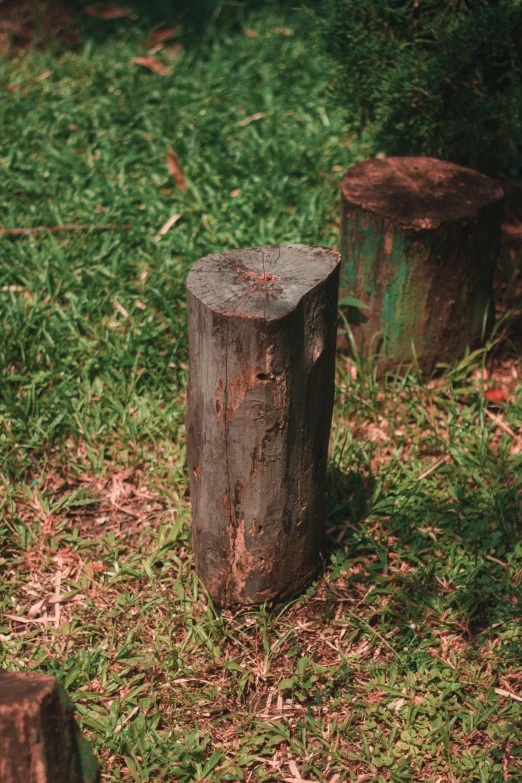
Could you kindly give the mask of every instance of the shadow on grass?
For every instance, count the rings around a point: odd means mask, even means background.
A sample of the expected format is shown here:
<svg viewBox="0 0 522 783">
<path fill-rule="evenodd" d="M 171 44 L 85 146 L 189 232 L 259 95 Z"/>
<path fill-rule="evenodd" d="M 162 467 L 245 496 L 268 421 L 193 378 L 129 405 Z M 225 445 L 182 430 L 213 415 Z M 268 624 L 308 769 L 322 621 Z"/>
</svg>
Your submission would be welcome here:
<svg viewBox="0 0 522 783">
<path fill-rule="evenodd" d="M 251 14 L 256 13 L 280 11 L 289 21 L 299 14 L 301 22 L 312 17 L 305 9 L 320 11 L 325 4 L 324 0 L 304 0 L 297 2 L 290 0 L 121 0 L 117 3 L 93 3 L 88 0 L 0 0 L 0 24 L 9 32 L 10 46 L 14 51 L 33 45 L 40 49 L 50 47 L 57 51 L 80 46 L 86 42 L 104 43 L 114 38 L 120 39 L 137 30 L 144 34 L 161 25 L 181 24 L 179 35 L 185 47 L 189 48 L 235 31 L 246 25 Z M 123 11 L 123 15 L 103 19 L 103 7 L 115 6 Z M 100 9 L 93 16 L 87 12 L 88 7 L 100 5 Z"/>
<path fill-rule="evenodd" d="M 295 12 L 305 8 L 313 8 L 318 9 L 325 4 L 323 0 L 302 0 L 297 2 L 288 0 L 202 0 L 122 0 L 121 5 L 128 7 L 134 12 L 132 17 L 108 22 L 89 18 L 84 12 L 86 7 L 92 4 L 89 0 L 68 0 L 68 5 L 75 17 L 75 21 L 80 25 L 80 36 L 95 36 L 98 40 L 109 38 L 120 31 L 122 26 L 138 24 L 142 27 L 147 27 L 170 23 L 182 23 L 182 36 L 185 43 L 195 42 L 202 37 L 230 32 L 247 22 L 248 18 L 253 12 L 272 11 Z"/>
<path fill-rule="evenodd" d="M 342 471 L 338 466 L 333 466 L 329 472 L 329 492 L 330 506 L 329 513 L 330 543 L 327 551 L 329 555 L 335 548 L 335 541 L 341 541 L 344 534 L 349 530 L 359 531 L 361 523 L 369 513 L 371 505 L 371 500 L 375 487 L 376 481 L 373 476 L 367 476 L 356 470 Z"/>
<path fill-rule="evenodd" d="M 450 616 L 467 636 L 474 637 L 486 632 L 491 626 L 512 619 L 522 598 L 522 580 L 515 577 L 507 562 L 520 554 L 522 527 L 522 500 L 517 476 L 506 476 L 504 483 L 484 492 L 484 486 L 473 487 L 465 479 L 451 481 L 451 493 L 431 496 L 419 488 L 400 496 L 372 501 L 378 478 L 351 470 L 345 473 L 335 467 L 330 473 L 329 537 L 326 549 L 327 562 L 350 572 L 350 564 L 364 565 L 346 579 L 346 592 L 350 593 L 350 585 L 363 580 L 369 592 L 386 596 L 385 608 L 375 614 L 372 623 L 386 628 L 401 627 L 400 642 L 405 645 L 431 614 L 440 620 Z M 365 522 L 371 512 L 372 518 L 370 526 Z"/>
</svg>

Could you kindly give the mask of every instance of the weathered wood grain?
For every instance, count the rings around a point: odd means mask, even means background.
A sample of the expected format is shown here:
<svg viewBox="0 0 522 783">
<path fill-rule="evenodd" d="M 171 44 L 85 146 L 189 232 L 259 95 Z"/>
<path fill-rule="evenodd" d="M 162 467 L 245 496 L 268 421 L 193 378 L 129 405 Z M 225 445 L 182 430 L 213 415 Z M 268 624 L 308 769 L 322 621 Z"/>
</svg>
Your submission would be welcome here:
<svg viewBox="0 0 522 783">
<path fill-rule="evenodd" d="M 289 245 L 217 253 L 200 259 L 191 270 L 187 281 L 190 355 L 190 376 L 187 406 L 187 440 L 193 520 L 193 540 L 197 571 L 215 603 L 222 606 L 281 600 L 299 592 L 310 582 L 319 569 L 324 526 L 327 455 L 334 394 L 334 369 L 339 273 L 339 255 L 327 248 Z"/>
<path fill-rule="evenodd" d="M 381 370 L 392 369 L 416 359 L 421 370 L 430 373 L 437 364 L 461 358 L 467 347 L 476 347 L 493 315 L 493 279 L 500 242 L 503 190 L 496 182 L 479 173 L 448 162 L 430 158 L 404 157 L 371 160 L 348 169 L 342 180 L 341 245 L 342 254 L 341 301 L 349 295 L 367 305 L 366 310 L 349 307 L 344 311 L 351 326 L 357 349 L 363 355 L 379 356 Z"/>
<path fill-rule="evenodd" d="M 24 673 L 0 672 L 0 782 L 5 783 L 99 783 L 99 767 L 86 742 L 82 737 L 74 719 L 72 704 L 58 681 L 53 677 L 30 672 Z"/>
</svg>

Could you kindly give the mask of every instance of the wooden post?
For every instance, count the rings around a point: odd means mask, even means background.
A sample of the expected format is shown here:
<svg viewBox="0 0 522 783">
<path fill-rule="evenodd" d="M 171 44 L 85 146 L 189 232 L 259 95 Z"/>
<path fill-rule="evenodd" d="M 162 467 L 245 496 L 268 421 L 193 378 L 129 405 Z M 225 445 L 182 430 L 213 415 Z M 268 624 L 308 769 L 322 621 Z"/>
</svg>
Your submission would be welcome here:
<svg viewBox="0 0 522 783">
<path fill-rule="evenodd" d="M 218 253 L 201 258 L 192 268 L 187 281 L 190 359 L 187 423 L 188 460 L 193 514 L 193 541 L 197 570 L 214 602 L 221 606 L 283 600 L 300 592 L 319 570 L 325 515 L 327 453 L 334 395 L 334 369 L 339 273 L 339 255 L 328 248 L 299 245 L 282 245 Z"/>
<path fill-rule="evenodd" d="M 448 162 L 422 157 L 373 159 L 357 165 L 347 171 L 342 180 L 341 246 L 342 262 L 340 302 L 352 296 L 367 308 L 347 307 L 345 312 L 352 329 L 358 351 L 367 356 L 379 356 L 381 370 L 394 368 L 417 358 L 421 371 L 430 372 L 439 363 L 461 358 L 466 348 L 479 345 L 485 324 L 493 316 L 493 279 L 499 247 L 504 192 L 498 183 L 479 173 Z"/>
<path fill-rule="evenodd" d="M 82 737 L 73 716 L 73 707 L 61 685 L 54 677 L 32 673 L 14 673 L 2 671 L 0 675 L 0 782 L 5 783 L 99 783 L 99 767 L 86 742 Z"/>
</svg>

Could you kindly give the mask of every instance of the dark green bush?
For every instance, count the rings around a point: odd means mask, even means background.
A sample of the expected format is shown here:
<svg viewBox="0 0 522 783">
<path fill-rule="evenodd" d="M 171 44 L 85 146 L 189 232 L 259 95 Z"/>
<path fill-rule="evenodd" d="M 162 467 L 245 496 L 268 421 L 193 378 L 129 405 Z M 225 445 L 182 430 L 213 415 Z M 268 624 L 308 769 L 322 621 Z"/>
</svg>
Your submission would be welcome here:
<svg viewBox="0 0 522 783">
<path fill-rule="evenodd" d="M 391 154 L 426 154 L 477 167 L 489 173 L 505 172 L 514 175 L 520 170 L 522 103 L 522 0 L 331 0 L 331 9 L 326 24 L 328 47 L 338 62 L 337 94 L 347 108 L 348 123 L 355 132 L 370 130 L 376 149 Z"/>
</svg>

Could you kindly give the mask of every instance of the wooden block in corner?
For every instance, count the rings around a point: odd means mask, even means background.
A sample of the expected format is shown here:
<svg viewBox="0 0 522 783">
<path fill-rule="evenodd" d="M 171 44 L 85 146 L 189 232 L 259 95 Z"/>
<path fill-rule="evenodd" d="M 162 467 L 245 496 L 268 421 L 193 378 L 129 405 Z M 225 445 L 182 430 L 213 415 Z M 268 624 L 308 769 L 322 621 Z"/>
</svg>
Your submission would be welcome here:
<svg viewBox="0 0 522 783">
<path fill-rule="evenodd" d="M 32 672 L 10 672 L 0 671 L 0 782 L 5 783 L 99 783 L 100 775 L 99 766 L 86 741 L 82 736 L 74 718 L 74 708 L 62 686 L 56 678 Z"/>
</svg>

